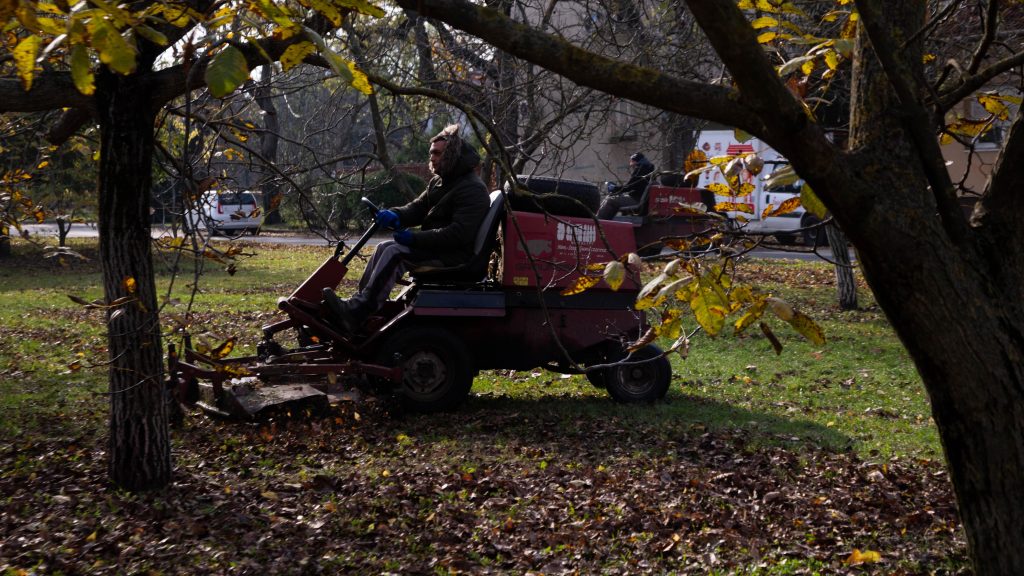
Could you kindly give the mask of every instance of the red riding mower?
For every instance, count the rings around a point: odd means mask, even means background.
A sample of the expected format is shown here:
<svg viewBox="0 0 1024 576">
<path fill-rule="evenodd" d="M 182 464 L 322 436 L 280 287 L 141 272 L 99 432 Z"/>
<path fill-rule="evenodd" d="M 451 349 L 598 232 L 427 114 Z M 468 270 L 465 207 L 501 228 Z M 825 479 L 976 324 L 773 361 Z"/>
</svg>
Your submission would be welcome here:
<svg viewBox="0 0 1024 576">
<path fill-rule="evenodd" d="M 526 370 L 541 367 L 561 373 L 585 373 L 589 381 L 622 402 L 649 402 L 665 396 L 670 383 L 672 368 L 657 346 L 649 344 L 628 355 L 626 348 L 646 331 L 645 315 L 632 309 L 640 286 L 628 277 L 617 292 L 602 283 L 578 294 L 562 295 L 581 275 L 598 274 L 596 265 L 637 250 L 631 224 L 603 220 L 599 231 L 593 219 L 514 211 L 506 213 L 503 192 L 490 194 L 490 209 L 476 237 L 474 259 L 458 268 L 411 272 L 412 281 L 352 336 L 335 325 L 324 299 L 324 288 L 337 289 L 352 259 L 378 229 L 374 223 L 345 255 L 343 243 L 310 277 L 277 305 L 289 318 L 263 327 L 257 356 L 219 360 L 192 350 L 187 338 L 182 356 L 169 346 L 168 366 L 171 388 L 185 404 L 199 403 L 205 410 L 227 416 L 253 418 L 269 407 L 282 405 L 327 408 L 342 375 L 392 391 L 411 410 L 429 412 L 451 409 L 467 398 L 476 373 L 488 369 Z M 286 331 L 294 335 L 295 346 L 287 347 L 276 339 Z"/>
</svg>

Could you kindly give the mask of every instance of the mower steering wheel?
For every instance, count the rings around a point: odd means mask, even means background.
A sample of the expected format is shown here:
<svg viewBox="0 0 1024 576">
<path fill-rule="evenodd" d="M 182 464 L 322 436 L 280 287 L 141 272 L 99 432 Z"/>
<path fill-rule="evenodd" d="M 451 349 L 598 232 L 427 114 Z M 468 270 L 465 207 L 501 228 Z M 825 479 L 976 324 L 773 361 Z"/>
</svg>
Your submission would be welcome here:
<svg viewBox="0 0 1024 576">
<path fill-rule="evenodd" d="M 372 212 L 374 216 L 381 210 L 370 200 L 366 197 L 362 197 L 361 200 Z"/>
</svg>

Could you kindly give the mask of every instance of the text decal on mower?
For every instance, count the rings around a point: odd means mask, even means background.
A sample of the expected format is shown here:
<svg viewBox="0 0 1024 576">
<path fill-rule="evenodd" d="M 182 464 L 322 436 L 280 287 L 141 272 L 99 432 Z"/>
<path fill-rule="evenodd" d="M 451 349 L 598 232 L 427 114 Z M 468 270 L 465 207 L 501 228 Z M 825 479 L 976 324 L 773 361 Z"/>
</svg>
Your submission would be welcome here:
<svg viewBox="0 0 1024 576">
<path fill-rule="evenodd" d="M 557 240 L 562 241 L 567 240 L 577 242 L 582 245 L 589 245 L 593 244 L 597 237 L 595 225 L 591 224 L 572 225 L 561 222 L 557 223 Z"/>
</svg>

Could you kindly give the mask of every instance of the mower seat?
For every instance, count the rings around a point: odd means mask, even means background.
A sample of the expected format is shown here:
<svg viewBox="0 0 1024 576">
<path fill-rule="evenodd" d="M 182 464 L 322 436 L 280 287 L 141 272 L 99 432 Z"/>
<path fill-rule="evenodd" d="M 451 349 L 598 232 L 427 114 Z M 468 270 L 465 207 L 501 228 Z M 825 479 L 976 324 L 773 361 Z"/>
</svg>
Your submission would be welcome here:
<svg viewBox="0 0 1024 576">
<path fill-rule="evenodd" d="M 653 182 L 651 177 L 654 173 L 653 171 L 652 174 L 648 176 L 647 182 L 637 204 L 633 206 L 625 207 L 619 210 L 619 214 L 626 216 L 645 216 L 648 210 L 649 189 Z"/>
<path fill-rule="evenodd" d="M 410 275 L 419 284 L 456 284 L 477 283 L 486 278 L 489 259 L 494 247 L 498 226 L 501 221 L 504 210 L 504 204 L 503 193 L 499 190 L 495 190 L 490 195 L 490 205 L 475 238 L 473 257 L 465 263 L 457 266 L 449 267 L 423 266 L 410 271 Z"/>
</svg>

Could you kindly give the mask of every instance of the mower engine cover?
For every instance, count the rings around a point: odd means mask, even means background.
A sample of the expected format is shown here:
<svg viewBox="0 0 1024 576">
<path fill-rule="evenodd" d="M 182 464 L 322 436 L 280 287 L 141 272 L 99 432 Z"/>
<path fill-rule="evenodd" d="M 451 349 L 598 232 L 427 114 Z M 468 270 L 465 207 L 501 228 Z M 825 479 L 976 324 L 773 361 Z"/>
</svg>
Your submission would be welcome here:
<svg viewBox="0 0 1024 576">
<path fill-rule="evenodd" d="M 561 289 L 573 285 L 588 265 L 605 263 L 637 250 L 633 227 L 630 223 L 602 220 L 599 228 L 593 219 L 560 216 L 556 218 L 540 213 L 512 212 L 519 228 L 507 221 L 504 227 L 504 241 L 502 285 L 508 287 L 536 287 L 538 274 L 543 287 Z M 628 276 L 619 291 L 639 290 L 637 283 Z M 606 283 L 600 282 L 591 291 L 612 290 Z M 519 230 L 524 240 L 520 241 Z M 591 274 L 600 274 L 599 269 Z"/>
</svg>

